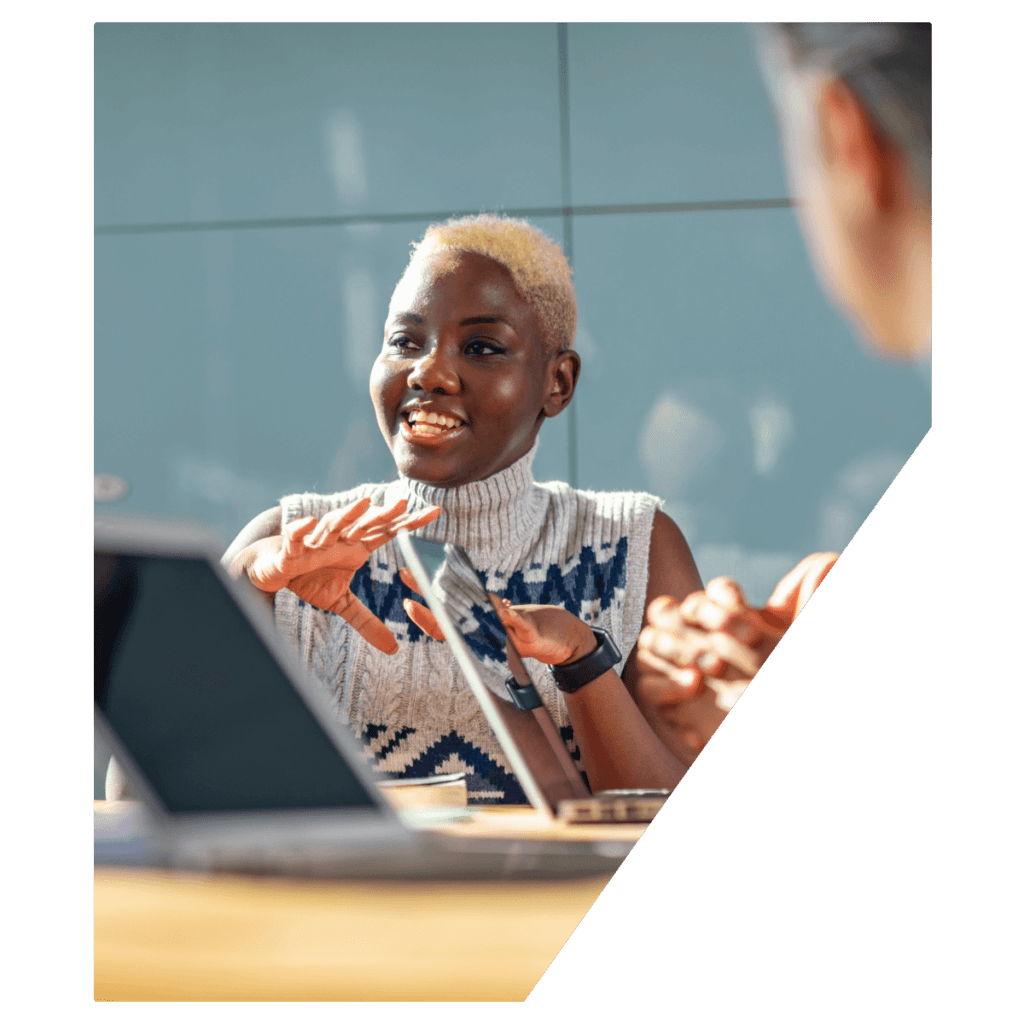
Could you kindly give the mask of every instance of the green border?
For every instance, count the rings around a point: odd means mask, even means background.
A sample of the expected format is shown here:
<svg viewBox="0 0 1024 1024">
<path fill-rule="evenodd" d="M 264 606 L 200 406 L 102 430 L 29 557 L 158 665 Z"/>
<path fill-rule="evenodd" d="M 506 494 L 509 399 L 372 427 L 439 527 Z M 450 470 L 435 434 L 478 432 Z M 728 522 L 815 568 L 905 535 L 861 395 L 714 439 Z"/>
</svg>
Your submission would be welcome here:
<svg viewBox="0 0 1024 1024">
<path fill-rule="evenodd" d="M 1015 579 L 1004 543 L 1019 531 L 1016 395 L 1020 326 L 999 299 L 1020 289 L 1016 238 L 994 243 L 984 232 L 1011 219 L 1021 163 L 1013 131 L 1019 18 L 983 21 L 975 17 L 935 18 L 938 50 L 940 262 L 936 276 L 935 427 L 768 666 L 528 1001 L 527 1008 L 487 1007 L 483 1013 L 605 1017 L 612 1013 L 737 1018 L 989 1017 L 1008 979 L 1017 922 L 1001 909 L 1014 849 L 1005 819 L 1020 817 L 1008 787 L 1015 744 L 1016 634 L 1005 600 Z M 6 23 L 8 269 L 20 270 L 8 291 L 5 419 L 10 496 L 33 495 L 31 509 L 6 502 L 18 627 L 7 631 L 7 714 L 14 815 L 9 817 L 8 932 L 17 948 L 7 998 L 24 1019 L 62 1011 L 75 1018 L 104 1011 L 91 1004 L 91 912 L 87 799 L 68 779 L 91 779 L 84 678 L 88 676 L 91 409 L 91 22 L 100 19 L 283 19 L 280 5 L 217 3 L 148 6 L 113 2 L 18 10 Z M 287 19 L 481 18 L 468 4 L 361 6 L 305 3 L 288 8 Z M 517 19 L 613 18 L 592 4 L 531 2 L 504 9 Z M 636 20 L 694 16 L 690 6 L 639 3 L 627 11 Z M 416 1007 L 417 1015 L 477 1014 L 477 1008 Z M 714 17 L 765 16 L 751 5 L 730 5 Z M 409 1012 L 400 1006 L 373 1006 L 374 1020 Z M 261 1014 L 258 1004 L 215 1013 Z M 145 1015 L 180 1012 L 154 1004 Z"/>
</svg>

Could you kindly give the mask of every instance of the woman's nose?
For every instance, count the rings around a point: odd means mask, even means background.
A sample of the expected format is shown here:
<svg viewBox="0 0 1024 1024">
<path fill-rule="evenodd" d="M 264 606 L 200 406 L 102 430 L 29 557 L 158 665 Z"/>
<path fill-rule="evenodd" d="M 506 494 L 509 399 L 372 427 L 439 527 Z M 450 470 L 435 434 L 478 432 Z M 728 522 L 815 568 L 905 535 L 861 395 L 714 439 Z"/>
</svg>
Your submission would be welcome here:
<svg viewBox="0 0 1024 1024">
<path fill-rule="evenodd" d="M 408 386 L 413 389 L 436 393 L 456 394 L 462 385 L 458 376 L 440 345 L 435 344 L 428 347 L 417 360 L 407 379 Z"/>
</svg>

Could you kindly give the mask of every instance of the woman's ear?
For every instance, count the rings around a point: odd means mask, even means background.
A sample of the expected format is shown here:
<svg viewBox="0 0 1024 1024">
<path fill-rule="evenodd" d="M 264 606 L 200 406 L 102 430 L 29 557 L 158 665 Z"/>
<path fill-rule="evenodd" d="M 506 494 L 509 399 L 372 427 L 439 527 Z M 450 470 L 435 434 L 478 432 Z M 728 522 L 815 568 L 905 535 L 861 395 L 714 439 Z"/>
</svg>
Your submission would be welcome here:
<svg viewBox="0 0 1024 1024">
<path fill-rule="evenodd" d="M 875 126 L 862 103 L 844 82 L 838 80 L 827 83 L 822 89 L 819 100 L 819 127 L 823 154 L 835 180 L 844 182 L 848 190 L 866 198 L 875 210 L 881 213 L 888 212 L 893 206 L 899 169 L 897 157 L 892 146 Z"/>
<path fill-rule="evenodd" d="M 546 417 L 551 418 L 558 415 L 571 401 L 577 384 L 581 368 L 581 358 L 574 350 L 563 350 L 549 361 L 549 392 L 542 410 Z"/>
</svg>

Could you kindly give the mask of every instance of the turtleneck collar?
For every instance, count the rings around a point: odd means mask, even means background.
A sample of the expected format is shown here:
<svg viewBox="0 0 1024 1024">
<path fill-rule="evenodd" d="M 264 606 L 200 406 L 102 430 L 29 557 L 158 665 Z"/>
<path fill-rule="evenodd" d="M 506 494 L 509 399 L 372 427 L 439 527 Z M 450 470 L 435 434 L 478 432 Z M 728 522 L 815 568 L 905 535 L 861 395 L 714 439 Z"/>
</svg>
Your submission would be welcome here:
<svg viewBox="0 0 1024 1024">
<path fill-rule="evenodd" d="M 484 479 L 453 488 L 440 487 L 399 475 L 398 485 L 408 498 L 410 508 L 437 505 L 443 510 L 437 520 L 418 531 L 417 535 L 431 541 L 458 545 L 475 554 L 480 564 L 492 564 L 521 549 L 539 531 L 547 504 L 546 492 L 534 486 L 531 468 L 538 446 L 536 441 L 529 452 L 506 469 Z"/>
</svg>

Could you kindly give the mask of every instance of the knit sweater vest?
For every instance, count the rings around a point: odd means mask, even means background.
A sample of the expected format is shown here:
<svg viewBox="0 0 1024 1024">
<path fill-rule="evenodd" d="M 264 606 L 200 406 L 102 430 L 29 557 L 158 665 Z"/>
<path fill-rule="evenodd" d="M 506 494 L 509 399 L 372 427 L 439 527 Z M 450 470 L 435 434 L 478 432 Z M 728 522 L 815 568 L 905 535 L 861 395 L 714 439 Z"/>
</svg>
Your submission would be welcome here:
<svg viewBox="0 0 1024 1024">
<path fill-rule="evenodd" d="M 411 510 L 437 504 L 444 511 L 417 534 L 425 539 L 463 548 L 473 565 L 463 565 L 450 547 L 435 580 L 449 611 L 483 666 L 483 681 L 500 699 L 507 700 L 503 629 L 492 608 L 465 603 L 457 577 L 475 571 L 488 590 L 517 604 L 555 604 L 610 632 L 625 658 L 635 645 L 641 628 L 645 604 L 651 530 L 659 499 L 645 493 L 597 493 L 576 490 L 561 482 L 536 484 L 530 471 L 536 446 L 521 460 L 493 476 L 455 488 L 441 488 L 401 476 L 391 483 L 363 485 L 335 495 L 297 494 L 281 499 L 282 525 L 307 516 L 318 517 L 369 495 L 374 505 L 387 505 L 405 497 Z M 412 778 L 464 770 L 471 802 L 528 802 L 447 644 L 433 640 L 408 619 L 401 602 L 407 598 L 419 599 L 397 576 L 403 559 L 393 541 L 374 551 L 350 582 L 354 595 L 392 630 L 399 643 L 399 653 L 388 656 L 376 650 L 338 616 L 308 605 L 287 589 L 278 592 L 274 606 L 278 628 L 306 666 L 332 694 L 339 713 L 362 741 L 369 766 L 392 776 Z M 563 700 L 545 666 L 531 658 L 523 661 L 574 760 L 580 757 Z"/>
</svg>

